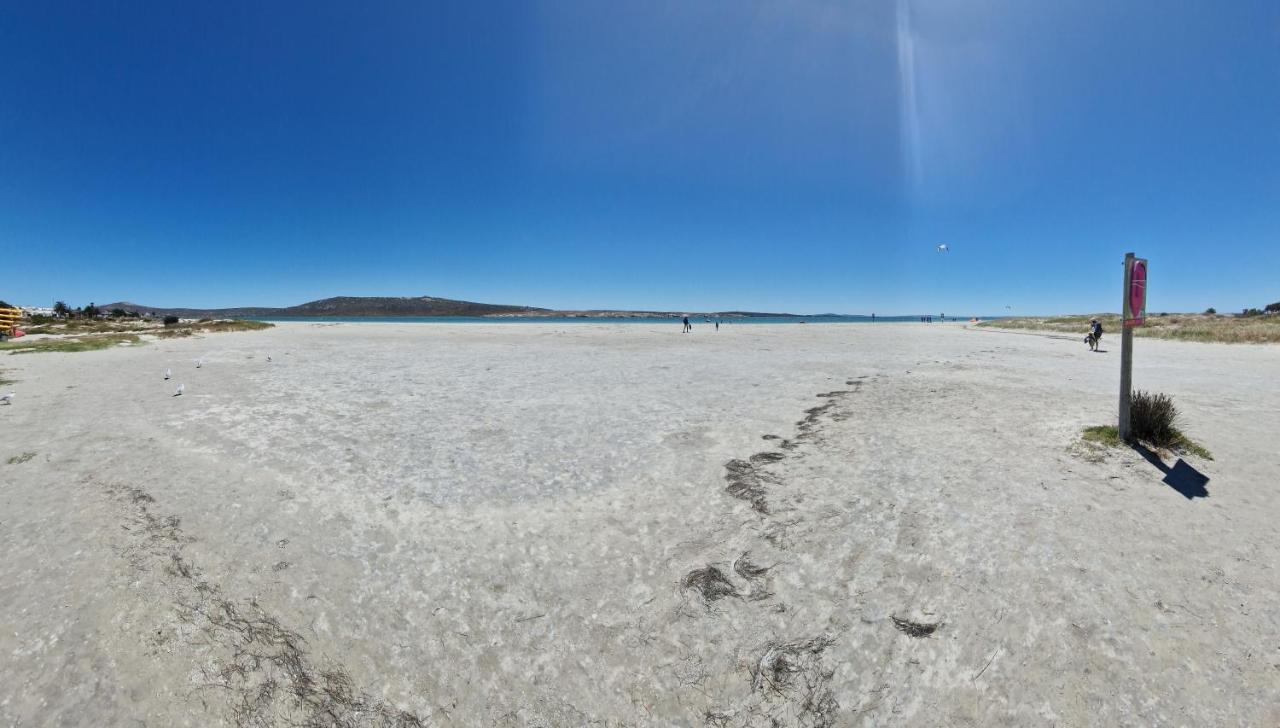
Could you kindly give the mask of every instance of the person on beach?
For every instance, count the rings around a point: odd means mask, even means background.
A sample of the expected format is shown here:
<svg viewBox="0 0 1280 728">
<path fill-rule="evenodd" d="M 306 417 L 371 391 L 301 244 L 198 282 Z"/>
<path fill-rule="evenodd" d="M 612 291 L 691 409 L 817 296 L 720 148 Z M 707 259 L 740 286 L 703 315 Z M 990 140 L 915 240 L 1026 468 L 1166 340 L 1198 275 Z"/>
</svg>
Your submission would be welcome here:
<svg viewBox="0 0 1280 728">
<path fill-rule="evenodd" d="M 683 329 L 682 333 L 687 333 L 691 332 L 691 324 L 687 315 L 683 317 Z"/>
<path fill-rule="evenodd" d="M 720 322 L 718 319 L 715 322 L 715 330 L 717 331 L 719 330 Z"/>
<path fill-rule="evenodd" d="M 1101 324 L 1097 318 L 1090 319 L 1090 331 L 1086 338 L 1086 342 L 1092 351 L 1097 351 L 1100 345 L 1100 342 L 1103 331 Z"/>
</svg>

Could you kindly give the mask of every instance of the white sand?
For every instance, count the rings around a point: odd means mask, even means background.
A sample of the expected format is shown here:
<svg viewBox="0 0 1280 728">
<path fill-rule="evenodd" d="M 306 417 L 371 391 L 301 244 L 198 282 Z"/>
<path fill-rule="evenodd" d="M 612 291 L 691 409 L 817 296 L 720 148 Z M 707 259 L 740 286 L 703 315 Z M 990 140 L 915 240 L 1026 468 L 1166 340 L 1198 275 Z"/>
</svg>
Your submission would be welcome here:
<svg viewBox="0 0 1280 728">
<path fill-rule="evenodd" d="M 1186 499 L 1135 451 L 1092 452 L 1074 445 L 1081 426 L 1112 421 L 1118 380 L 1118 336 L 1095 355 L 1074 339 L 918 325 L 732 325 L 681 336 L 678 325 L 283 325 L 271 331 L 163 341 L 99 352 L 0 356 L 0 374 L 19 395 L 0 417 L 0 724 L 58 725 L 381 724 L 455 725 L 1275 725 L 1280 723 L 1280 455 L 1280 348 L 1138 341 L 1135 386 L 1171 393 L 1216 461 L 1186 460 L 1208 478 L 1207 497 Z M 737 482 L 763 487 L 764 514 L 726 493 L 726 462 L 764 452 L 782 456 L 734 466 Z M 714 565 L 733 594 L 708 603 L 681 579 Z M 911 638 L 892 618 L 942 625 L 929 637 Z M 748 579 L 742 555 L 770 571 Z"/>
</svg>

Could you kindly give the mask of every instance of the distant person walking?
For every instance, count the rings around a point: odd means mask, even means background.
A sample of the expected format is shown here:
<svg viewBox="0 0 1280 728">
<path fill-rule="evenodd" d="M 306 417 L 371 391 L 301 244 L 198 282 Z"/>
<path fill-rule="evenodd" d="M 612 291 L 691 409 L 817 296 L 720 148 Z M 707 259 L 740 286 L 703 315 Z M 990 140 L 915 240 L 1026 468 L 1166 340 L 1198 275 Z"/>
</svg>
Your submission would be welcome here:
<svg viewBox="0 0 1280 728">
<path fill-rule="evenodd" d="M 1085 340 L 1092 351 L 1098 351 L 1100 345 L 1100 341 L 1103 333 L 1102 325 L 1097 318 L 1092 318 L 1090 322 L 1090 331 Z"/>
<path fill-rule="evenodd" d="M 718 319 L 715 322 L 715 330 L 717 331 L 719 330 L 720 322 Z"/>
<path fill-rule="evenodd" d="M 692 327 L 689 319 L 687 315 L 683 317 L 683 329 L 682 333 L 687 333 L 691 332 Z"/>
</svg>

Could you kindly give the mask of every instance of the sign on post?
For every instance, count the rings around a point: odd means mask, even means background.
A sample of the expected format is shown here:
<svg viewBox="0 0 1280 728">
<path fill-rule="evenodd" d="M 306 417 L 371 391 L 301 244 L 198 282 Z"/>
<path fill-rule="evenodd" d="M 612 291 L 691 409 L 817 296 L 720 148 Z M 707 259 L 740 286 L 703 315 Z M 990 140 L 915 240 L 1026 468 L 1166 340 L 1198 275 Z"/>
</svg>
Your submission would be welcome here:
<svg viewBox="0 0 1280 728">
<path fill-rule="evenodd" d="M 1126 258 L 1125 287 L 1126 292 L 1124 314 L 1124 327 L 1142 326 L 1145 321 L 1147 271 L 1147 260 L 1135 258 L 1130 253 Z"/>
<path fill-rule="evenodd" d="M 1133 253 L 1127 253 L 1125 258 L 1124 285 L 1122 309 L 1121 362 L 1120 393 L 1118 427 L 1120 438 L 1127 442 L 1131 437 L 1130 406 L 1131 402 L 1132 356 L 1133 328 L 1144 324 L 1146 301 L 1148 260 L 1136 258 Z"/>
</svg>

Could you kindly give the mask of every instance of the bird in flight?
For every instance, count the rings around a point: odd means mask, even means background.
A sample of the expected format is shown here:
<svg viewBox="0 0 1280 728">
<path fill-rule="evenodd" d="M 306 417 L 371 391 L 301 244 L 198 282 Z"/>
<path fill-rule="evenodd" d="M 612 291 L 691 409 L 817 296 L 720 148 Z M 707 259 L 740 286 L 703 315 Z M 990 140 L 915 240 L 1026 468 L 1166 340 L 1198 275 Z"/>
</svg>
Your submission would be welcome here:
<svg viewBox="0 0 1280 728">
<path fill-rule="evenodd" d="M 949 246 L 946 244 L 938 244 L 936 247 L 938 253 L 944 253 L 949 252 Z"/>
</svg>

